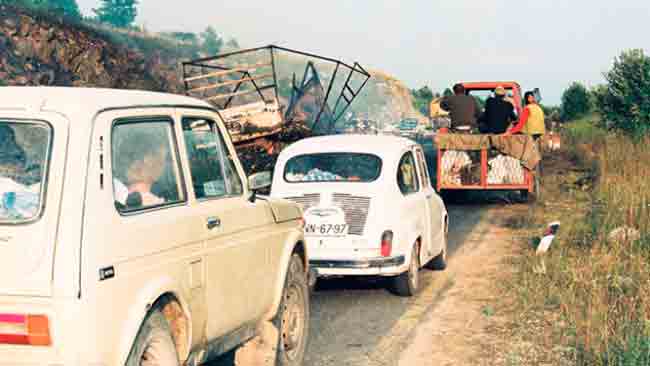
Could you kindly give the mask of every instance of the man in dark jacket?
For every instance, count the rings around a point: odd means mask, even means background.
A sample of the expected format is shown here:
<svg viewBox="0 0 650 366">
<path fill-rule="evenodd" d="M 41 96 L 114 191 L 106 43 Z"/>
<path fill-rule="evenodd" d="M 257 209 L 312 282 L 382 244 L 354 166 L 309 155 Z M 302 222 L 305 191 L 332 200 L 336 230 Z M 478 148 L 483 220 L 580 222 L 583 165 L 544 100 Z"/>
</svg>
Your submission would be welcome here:
<svg viewBox="0 0 650 366">
<path fill-rule="evenodd" d="M 516 120 L 517 118 L 515 114 L 513 104 L 505 100 L 506 91 L 502 86 L 498 86 L 495 90 L 495 96 L 488 98 L 486 102 L 484 115 L 481 118 L 481 122 L 485 123 L 485 128 L 481 132 L 493 134 L 501 134 L 506 132 L 511 122 Z"/>
<path fill-rule="evenodd" d="M 480 108 L 476 100 L 471 96 L 465 94 L 465 87 L 461 84 L 457 84 L 453 86 L 454 95 L 443 98 L 440 105 L 443 110 L 450 112 L 451 126 L 452 130 L 476 130 L 478 126 L 477 121 L 478 118 L 481 114 Z"/>
</svg>

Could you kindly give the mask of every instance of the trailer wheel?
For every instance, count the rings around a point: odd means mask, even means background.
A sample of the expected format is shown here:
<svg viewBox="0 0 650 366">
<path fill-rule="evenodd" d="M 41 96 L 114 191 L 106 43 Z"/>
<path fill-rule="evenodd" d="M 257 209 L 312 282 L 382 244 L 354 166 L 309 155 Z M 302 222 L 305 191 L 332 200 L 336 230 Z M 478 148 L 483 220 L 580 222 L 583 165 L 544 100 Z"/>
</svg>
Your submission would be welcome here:
<svg viewBox="0 0 650 366">
<path fill-rule="evenodd" d="M 541 199 L 541 161 L 537 166 L 535 171 L 533 175 L 533 189 L 531 193 L 529 190 L 521 190 L 520 192 L 522 201 L 525 202 L 531 203 Z"/>
</svg>

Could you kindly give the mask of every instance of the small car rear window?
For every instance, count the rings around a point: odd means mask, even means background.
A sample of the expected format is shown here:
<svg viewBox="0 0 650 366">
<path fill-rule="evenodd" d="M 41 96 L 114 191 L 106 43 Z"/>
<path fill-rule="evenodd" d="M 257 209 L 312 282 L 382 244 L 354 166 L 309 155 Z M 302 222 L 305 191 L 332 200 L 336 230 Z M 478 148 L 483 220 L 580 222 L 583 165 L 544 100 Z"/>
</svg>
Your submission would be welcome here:
<svg viewBox="0 0 650 366">
<path fill-rule="evenodd" d="M 29 221 L 39 216 L 43 201 L 43 194 L 45 190 L 46 173 L 51 147 L 52 131 L 50 126 L 41 122 L 16 122 L 0 120 L 0 223 L 19 223 Z"/>
<path fill-rule="evenodd" d="M 312 154 L 300 155 L 292 158 L 288 161 L 285 167 L 284 177 L 287 182 L 291 183 L 314 182 L 370 182 L 375 180 L 380 176 L 382 163 L 380 158 L 372 154 L 352 153 L 318 153 Z"/>
</svg>

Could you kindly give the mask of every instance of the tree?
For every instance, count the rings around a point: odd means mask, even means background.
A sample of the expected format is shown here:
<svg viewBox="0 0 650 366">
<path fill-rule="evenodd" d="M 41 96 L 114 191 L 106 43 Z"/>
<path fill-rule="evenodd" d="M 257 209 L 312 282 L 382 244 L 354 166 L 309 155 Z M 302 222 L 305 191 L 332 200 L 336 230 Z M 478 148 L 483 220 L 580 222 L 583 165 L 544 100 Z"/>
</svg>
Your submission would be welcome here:
<svg viewBox="0 0 650 366">
<path fill-rule="evenodd" d="M 650 57 L 646 56 L 643 50 L 635 49 L 622 52 L 620 56 L 614 60 L 613 68 L 604 74 L 608 85 L 594 89 L 593 94 L 598 108 L 609 128 L 616 129 L 637 135 L 650 133 Z"/>
<path fill-rule="evenodd" d="M 101 0 L 101 5 L 99 9 L 93 9 L 93 11 L 96 15 L 99 21 L 110 24 L 116 27 L 127 27 L 133 23 L 137 15 L 137 6 L 138 0 Z"/>
<path fill-rule="evenodd" d="M 239 49 L 240 47 L 240 46 L 237 40 L 233 38 L 232 38 L 227 42 L 228 47 L 235 49 Z"/>
<path fill-rule="evenodd" d="M 421 88 L 416 90 L 414 89 L 410 91 L 413 97 L 413 106 L 422 113 L 426 115 L 428 114 L 429 103 L 433 100 L 433 94 L 431 90 L 427 85 Z"/>
<path fill-rule="evenodd" d="M 0 0 L 0 4 L 14 4 L 40 10 L 46 10 L 53 13 L 76 19 L 81 19 L 81 14 L 76 0 Z"/>
<path fill-rule="evenodd" d="M 181 42 L 190 43 L 196 43 L 198 42 L 198 38 L 196 34 L 189 32 L 171 32 L 169 35 L 174 38 Z"/>
<path fill-rule="evenodd" d="M 81 14 L 76 0 L 49 0 L 48 5 L 49 9 L 50 9 L 56 13 L 72 18 L 77 19 L 81 19 Z"/>
<path fill-rule="evenodd" d="M 208 26 L 205 31 L 201 35 L 202 40 L 203 38 L 203 43 L 202 47 L 205 52 L 211 55 L 215 55 L 219 53 L 223 45 L 223 40 L 219 36 L 214 28 L 210 26 Z"/>
<path fill-rule="evenodd" d="M 448 88 L 446 88 L 443 93 L 443 96 L 446 97 L 452 96 L 454 94 L 452 90 Z"/>
<path fill-rule="evenodd" d="M 574 81 L 564 92 L 562 96 L 561 113 L 561 117 L 564 121 L 576 119 L 585 115 L 591 111 L 592 107 L 589 93 L 583 84 Z"/>
</svg>

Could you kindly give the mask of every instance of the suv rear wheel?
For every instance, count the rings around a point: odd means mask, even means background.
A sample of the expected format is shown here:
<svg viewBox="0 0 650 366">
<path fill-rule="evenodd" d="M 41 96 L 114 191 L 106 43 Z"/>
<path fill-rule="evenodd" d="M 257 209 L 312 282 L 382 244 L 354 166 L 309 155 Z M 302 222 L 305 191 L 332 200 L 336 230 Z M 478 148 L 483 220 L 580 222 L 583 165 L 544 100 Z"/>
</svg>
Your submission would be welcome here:
<svg viewBox="0 0 650 366">
<path fill-rule="evenodd" d="M 301 366 L 304 360 L 309 330 L 309 295 L 307 274 L 304 268 L 302 258 L 296 253 L 294 253 L 289 264 L 281 301 L 279 309 L 274 322 L 280 332 L 279 343 L 277 349 L 276 366 Z"/>
<path fill-rule="evenodd" d="M 178 366 L 180 365 L 174 341 L 167 321 L 162 312 L 158 310 L 154 310 L 149 314 L 141 327 L 126 364 L 128 366 Z"/>
</svg>

